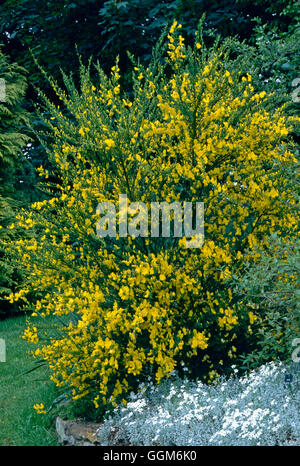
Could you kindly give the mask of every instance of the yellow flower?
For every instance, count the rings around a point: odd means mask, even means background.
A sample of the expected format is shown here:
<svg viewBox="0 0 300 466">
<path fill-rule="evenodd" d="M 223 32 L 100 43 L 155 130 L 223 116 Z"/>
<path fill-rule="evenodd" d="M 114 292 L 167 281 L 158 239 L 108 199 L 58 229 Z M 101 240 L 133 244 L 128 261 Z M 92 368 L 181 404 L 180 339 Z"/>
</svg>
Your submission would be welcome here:
<svg viewBox="0 0 300 466">
<path fill-rule="evenodd" d="M 257 315 L 255 315 L 251 310 L 248 314 L 251 326 L 258 318 Z"/>
<path fill-rule="evenodd" d="M 130 290 L 128 286 L 123 286 L 119 291 L 119 296 L 120 296 L 122 300 L 126 300 L 129 299 L 130 294 Z"/>
<path fill-rule="evenodd" d="M 194 335 L 191 341 L 191 346 L 193 349 L 198 348 L 205 350 L 208 346 L 207 342 L 208 340 L 207 336 L 206 338 L 203 332 L 200 332 L 194 331 Z"/>
<path fill-rule="evenodd" d="M 113 147 L 115 147 L 115 141 L 112 139 L 105 139 L 104 142 L 108 150 L 109 149 Z"/>
<path fill-rule="evenodd" d="M 35 343 L 35 345 L 39 341 L 37 333 L 37 328 L 33 326 L 32 327 L 28 327 L 24 332 L 24 334 L 22 338 L 28 341 L 28 342 Z"/>
<path fill-rule="evenodd" d="M 33 407 L 39 415 L 40 414 L 46 414 L 46 412 L 44 408 L 45 408 L 43 403 L 39 403 L 41 404 L 37 404 L 33 405 Z"/>
</svg>

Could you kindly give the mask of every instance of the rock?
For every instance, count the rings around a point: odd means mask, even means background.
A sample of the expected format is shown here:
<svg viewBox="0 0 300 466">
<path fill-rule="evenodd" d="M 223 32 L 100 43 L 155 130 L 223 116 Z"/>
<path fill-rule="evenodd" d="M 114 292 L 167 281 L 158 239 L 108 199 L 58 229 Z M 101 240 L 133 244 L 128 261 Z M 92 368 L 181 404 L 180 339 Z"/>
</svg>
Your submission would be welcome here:
<svg viewBox="0 0 300 466">
<path fill-rule="evenodd" d="M 125 430 L 123 426 L 111 426 L 111 427 L 106 439 L 106 445 L 113 446 L 130 446 L 131 444 L 127 434 L 126 436 L 126 428 Z M 99 431 L 97 431 L 97 433 L 99 440 L 99 441 L 101 445 L 101 440 Z"/>
<path fill-rule="evenodd" d="M 88 422 L 84 422 L 79 419 L 77 420 L 64 420 L 57 416 L 56 421 L 56 429 L 59 443 L 66 445 L 91 446 L 95 446 L 100 445 L 99 437 L 97 437 L 96 433 L 99 428 L 101 424 L 97 423 Z"/>
</svg>

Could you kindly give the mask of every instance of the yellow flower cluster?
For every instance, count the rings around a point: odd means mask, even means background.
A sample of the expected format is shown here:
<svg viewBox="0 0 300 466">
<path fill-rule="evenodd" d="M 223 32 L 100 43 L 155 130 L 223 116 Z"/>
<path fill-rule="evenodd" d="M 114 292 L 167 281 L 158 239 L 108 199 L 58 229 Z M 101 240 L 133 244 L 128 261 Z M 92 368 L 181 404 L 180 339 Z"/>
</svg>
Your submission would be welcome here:
<svg viewBox="0 0 300 466">
<path fill-rule="evenodd" d="M 242 267 L 248 251 L 267 244 L 270 231 L 291 235 L 295 233 L 299 219 L 295 213 L 295 199 L 280 168 L 297 162 L 285 142 L 291 125 L 280 109 L 272 114 L 264 110 L 265 93 L 255 93 L 250 76 L 240 79 L 239 72 L 227 71 L 220 51 L 212 51 L 205 60 L 199 57 L 199 41 L 194 52 L 185 50 L 183 37 L 177 34 L 178 24 L 174 23 L 169 33 L 168 58 L 171 69 L 168 79 L 155 74 L 155 66 L 137 67 L 133 97 L 124 96 L 120 89 L 118 63 L 112 70 L 110 77 L 100 74 L 100 85 L 96 88 L 84 73 L 81 97 L 72 101 L 62 91 L 58 93 L 68 111 L 64 115 L 58 108 L 54 120 L 48 121 L 56 140 L 50 156 L 58 177 L 56 189 L 48 200 L 34 204 L 30 213 L 18 216 L 18 227 L 30 228 L 41 236 L 37 239 L 22 239 L 12 246 L 12 253 L 26 268 L 32 293 L 36 293 L 34 314 L 57 315 L 58 325 L 47 339 L 42 340 L 35 355 L 47 361 L 52 372 L 52 379 L 59 386 L 71 386 L 73 399 L 93 395 L 95 404 L 120 399 L 141 379 L 149 374 L 159 382 L 184 361 L 194 375 L 197 370 L 209 380 L 217 376 L 228 360 L 235 358 L 243 339 L 239 330 L 256 322 L 254 314 L 243 314 L 227 284 L 233 267 Z M 177 238 L 154 238 L 132 237 L 100 238 L 96 235 L 96 207 L 99 202 L 118 201 L 120 192 L 126 194 L 131 202 L 176 201 L 205 202 L 205 243 L 201 249 L 185 249 Z M 24 336 L 31 341 L 38 342 L 37 330 L 29 325 Z M 10 296 L 11 300 L 24 299 L 27 289 Z M 48 172 L 41 167 L 40 174 L 48 180 Z M 193 66 L 189 66 L 192 54 Z"/>
<path fill-rule="evenodd" d="M 39 339 L 38 340 L 37 328 L 33 326 L 28 326 L 25 330 L 23 335 L 23 339 L 25 339 L 29 342 L 34 343 L 38 343 Z"/>
<path fill-rule="evenodd" d="M 45 408 L 43 403 L 39 403 L 41 404 L 37 404 L 33 405 L 33 407 L 38 414 L 46 414 Z"/>
</svg>

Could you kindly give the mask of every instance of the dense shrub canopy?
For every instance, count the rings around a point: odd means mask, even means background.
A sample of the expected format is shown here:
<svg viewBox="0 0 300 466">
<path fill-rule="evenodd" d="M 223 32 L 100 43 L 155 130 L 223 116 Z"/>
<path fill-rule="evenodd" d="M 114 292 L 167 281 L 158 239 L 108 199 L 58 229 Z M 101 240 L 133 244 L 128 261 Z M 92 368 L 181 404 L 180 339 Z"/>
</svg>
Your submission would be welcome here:
<svg viewBox="0 0 300 466">
<path fill-rule="evenodd" d="M 249 254 L 255 247 L 267 247 L 270 232 L 275 231 L 287 241 L 295 235 L 298 221 L 294 194 L 285 175 L 286 168 L 293 169 L 296 162 L 288 137 L 293 121 L 285 117 L 283 110 L 267 111 L 265 107 L 268 97 L 265 92 L 255 92 L 250 74 L 242 75 L 228 58 L 229 52 L 227 44 L 206 50 L 198 33 L 193 50 L 186 47 L 177 22 L 171 28 L 166 45 L 158 44 L 149 67 L 134 65 L 133 90 L 126 95 L 121 90 L 118 62 L 107 77 L 98 66 L 100 84 L 96 87 L 91 81 L 88 70 L 81 65 L 81 88 L 78 92 L 71 80 L 65 77 L 66 93 L 53 85 L 61 101 L 60 108 L 45 100 L 51 117 L 47 123 L 55 138 L 49 153 L 55 169 L 53 173 L 39 169 L 49 188 L 49 199 L 33 204 L 31 212 L 18 215 L 17 225 L 33 232 L 37 237 L 17 242 L 12 253 L 27 268 L 28 282 L 11 300 L 24 299 L 26 305 L 43 315 L 56 314 L 59 325 L 45 336 L 31 323 L 24 335 L 31 341 L 39 343 L 35 355 L 48 361 L 56 384 L 71 388 L 73 398 L 92 396 L 97 407 L 102 401 L 115 400 L 149 376 L 158 382 L 184 362 L 192 375 L 210 380 L 225 372 L 237 356 L 248 349 L 257 315 L 240 304 L 227 283 L 233 268 L 241 270 L 246 259 L 257 260 L 260 254 Z M 205 243 L 200 249 L 185 249 L 185 239 L 132 237 L 100 238 L 96 235 L 96 207 L 99 202 L 118 201 L 121 193 L 127 195 L 130 202 L 143 201 L 148 205 L 152 201 L 203 201 L 205 206 Z M 33 290 L 37 298 L 33 304 L 26 297 Z"/>
</svg>

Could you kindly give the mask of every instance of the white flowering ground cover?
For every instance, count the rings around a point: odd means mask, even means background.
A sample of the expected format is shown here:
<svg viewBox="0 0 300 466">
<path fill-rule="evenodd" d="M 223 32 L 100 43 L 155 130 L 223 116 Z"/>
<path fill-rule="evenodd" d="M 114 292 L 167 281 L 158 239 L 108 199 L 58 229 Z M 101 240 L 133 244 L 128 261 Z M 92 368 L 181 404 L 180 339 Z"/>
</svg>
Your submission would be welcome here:
<svg viewBox="0 0 300 466">
<path fill-rule="evenodd" d="M 207 445 L 222 446 L 245 446 L 300 445 L 300 371 L 299 364 L 285 365 L 281 363 L 268 363 L 242 377 L 234 377 L 220 380 L 218 384 L 210 385 L 181 379 L 175 374 L 157 386 L 150 384 L 143 386 L 138 394 L 132 394 L 127 406 L 118 407 L 99 429 L 98 434 L 102 445 L 111 445 L 120 444 L 124 445 L 167 446 L 203 446 Z"/>
</svg>

